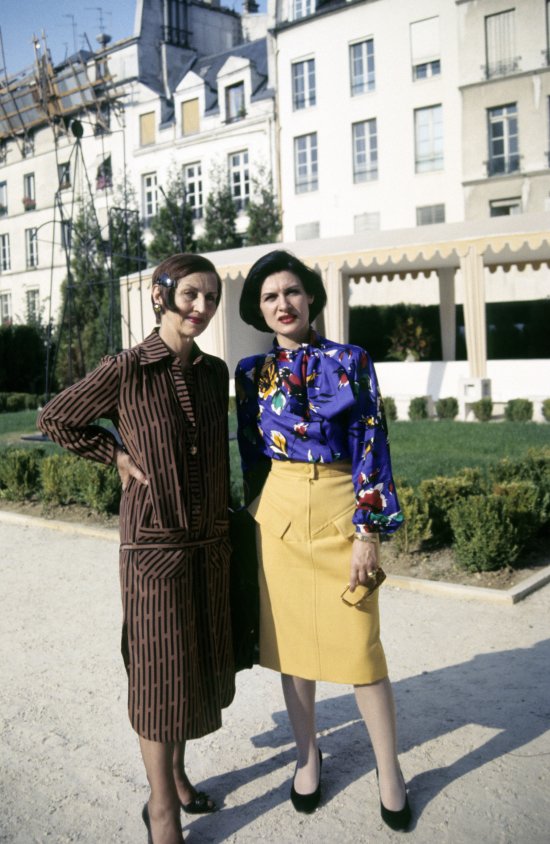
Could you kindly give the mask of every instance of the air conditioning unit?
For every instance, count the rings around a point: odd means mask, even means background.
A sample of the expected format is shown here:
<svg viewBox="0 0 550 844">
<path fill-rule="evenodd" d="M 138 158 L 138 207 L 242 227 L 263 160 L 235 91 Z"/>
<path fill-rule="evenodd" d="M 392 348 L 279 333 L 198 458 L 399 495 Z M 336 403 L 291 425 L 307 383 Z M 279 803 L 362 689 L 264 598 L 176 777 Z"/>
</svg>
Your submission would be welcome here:
<svg viewBox="0 0 550 844">
<path fill-rule="evenodd" d="M 460 382 L 460 394 L 463 402 L 467 404 L 475 402 L 483 398 L 489 398 L 491 395 L 491 380 L 487 378 L 463 378 Z"/>
</svg>

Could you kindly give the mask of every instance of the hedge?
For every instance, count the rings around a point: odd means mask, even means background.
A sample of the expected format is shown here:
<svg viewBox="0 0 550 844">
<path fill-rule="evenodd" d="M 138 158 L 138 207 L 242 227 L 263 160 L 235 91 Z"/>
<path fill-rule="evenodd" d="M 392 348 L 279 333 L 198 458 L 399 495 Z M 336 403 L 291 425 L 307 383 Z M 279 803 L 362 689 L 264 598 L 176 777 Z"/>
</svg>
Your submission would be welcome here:
<svg viewBox="0 0 550 844">
<path fill-rule="evenodd" d="M 438 477 L 422 481 L 416 489 L 407 484 L 396 484 L 406 521 L 393 540 L 398 550 L 408 552 L 426 547 L 436 548 L 452 544 L 458 564 L 470 570 L 489 570 L 515 564 L 522 551 L 535 536 L 550 533 L 550 446 L 539 449 L 530 449 L 523 458 L 501 460 L 491 466 L 484 476 L 478 469 L 464 469 L 454 477 Z M 31 499 L 59 505 L 77 503 L 100 513 L 117 513 L 119 507 L 121 491 L 119 478 L 115 468 L 65 454 L 46 455 L 43 448 L 25 449 L 9 447 L 0 449 L 0 498 L 19 501 Z"/>
</svg>

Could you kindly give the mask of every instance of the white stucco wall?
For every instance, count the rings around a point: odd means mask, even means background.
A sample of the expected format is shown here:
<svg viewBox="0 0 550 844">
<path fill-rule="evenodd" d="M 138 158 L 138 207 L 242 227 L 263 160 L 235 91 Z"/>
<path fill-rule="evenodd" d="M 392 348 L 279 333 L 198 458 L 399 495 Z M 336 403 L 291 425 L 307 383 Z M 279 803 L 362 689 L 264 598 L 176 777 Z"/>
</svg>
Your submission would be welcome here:
<svg viewBox="0 0 550 844">
<path fill-rule="evenodd" d="M 396 402 L 399 420 L 408 420 L 408 408 L 411 398 L 419 396 L 430 396 L 434 402 L 439 398 L 453 396 L 460 401 L 463 392 L 462 381 L 469 381 L 468 361 L 456 362 L 399 362 L 377 363 L 376 368 L 382 394 L 393 397 Z M 527 398 L 534 402 L 534 421 L 542 421 L 541 405 L 543 400 L 550 397 L 550 360 L 526 360 L 489 360 L 487 364 L 487 377 L 490 381 L 492 398 L 497 412 L 510 399 Z"/>
<path fill-rule="evenodd" d="M 416 226 L 416 207 L 444 203 L 448 222 L 463 219 L 462 187 L 460 183 L 461 163 L 461 111 L 458 75 L 455 4 L 449 1 L 419 0 L 411 6 L 398 0 L 386 0 L 382 3 L 356 3 L 296 24 L 277 33 L 278 80 L 284 239 L 294 240 L 297 225 L 319 221 L 321 238 L 353 233 L 354 216 L 366 212 L 379 213 L 381 229 Z M 444 170 L 415 174 L 414 108 L 442 104 L 444 131 Z M 439 15 L 442 50 L 442 74 L 429 79 L 412 82 L 409 23 Z M 377 119 L 379 171 L 377 180 L 354 184 L 352 169 L 352 123 L 371 118 Z M 319 189 L 309 193 L 295 194 L 293 138 L 316 131 L 318 137 Z M 349 45 L 362 37 L 374 39 L 376 90 L 356 96 L 350 94 Z M 315 57 L 317 102 L 315 106 L 296 111 L 292 107 L 291 68 L 293 60 Z"/>
</svg>

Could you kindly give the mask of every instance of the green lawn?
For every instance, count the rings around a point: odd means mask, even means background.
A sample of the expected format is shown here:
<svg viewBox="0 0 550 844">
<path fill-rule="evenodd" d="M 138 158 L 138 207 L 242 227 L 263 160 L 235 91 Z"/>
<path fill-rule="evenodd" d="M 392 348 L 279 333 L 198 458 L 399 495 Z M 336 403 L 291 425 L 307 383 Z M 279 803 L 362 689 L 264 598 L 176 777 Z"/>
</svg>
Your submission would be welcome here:
<svg viewBox="0 0 550 844">
<path fill-rule="evenodd" d="M 5 445 L 20 444 L 20 437 L 24 434 L 33 434 L 37 432 L 36 423 L 38 412 L 36 409 L 17 412 L 0 413 L 0 444 Z"/>
<path fill-rule="evenodd" d="M 395 476 L 397 480 L 415 485 L 424 479 L 440 475 L 451 476 L 466 466 L 483 468 L 505 457 L 519 457 L 530 448 L 550 447 L 550 424 L 497 422 L 493 423 L 466 423 L 454 421 L 428 421 L 397 421 L 389 424 L 392 461 Z M 231 443 L 231 455 L 232 477 L 236 479 L 240 473 L 240 467 L 236 443 Z M 230 430 L 235 430 L 235 424 L 231 419 Z"/>
<path fill-rule="evenodd" d="M 399 480 L 407 481 L 414 485 L 423 479 L 440 475 L 451 476 L 464 467 L 476 467 L 483 468 L 505 457 L 514 458 L 520 457 L 530 448 L 550 447 L 550 424 L 501 422 L 491 423 L 469 423 L 453 421 L 397 421 L 390 424 L 389 430 L 394 474 Z"/>
<path fill-rule="evenodd" d="M 423 479 L 441 475 L 452 475 L 465 466 L 482 468 L 504 457 L 519 457 L 532 447 L 550 446 L 550 424 L 500 422 L 496 423 L 465 423 L 453 421 L 397 421 L 390 424 L 390 439 L 394 474 L 399 481 L 406 481 L 414 485 Z M 36 411 L 0 414 L 0 445 L 32 445 L 27 441 L 20 440 L 22 434 L 36 433 Z M 235 484 L 240 485 L 240 463 L 236 441 L 230 443 L 232 475 Z M 236 431 L 235 416 L 230 414 L 230 431 Z M 46 449 L 57 450 L 56 446 L 49 444 Z"/>
</svg>

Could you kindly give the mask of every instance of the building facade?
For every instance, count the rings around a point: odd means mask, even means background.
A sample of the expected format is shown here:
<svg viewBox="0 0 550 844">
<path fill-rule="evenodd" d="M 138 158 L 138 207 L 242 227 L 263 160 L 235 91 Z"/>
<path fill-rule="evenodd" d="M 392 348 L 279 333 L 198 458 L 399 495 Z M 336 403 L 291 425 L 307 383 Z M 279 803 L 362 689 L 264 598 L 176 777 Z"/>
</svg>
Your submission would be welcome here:
<svg viewBox="0 0 550 844">
<path fill-rule="evenodd" d="M 228 180 L 238 210 L 237 227 L 242 232 L 247 226 L 246 209 L 256 175 L 274 171 L 274 102 L 267 78 L 266 16 L 249 13 L 241 16 L 217 3 L 198 0 L 144 0 L 138 5 L 135 32 L 128 38 L 112 44 L 101 35 L 99 51 L 81 51 L 55 67 L 49 59 L 46 44 L 38 45 L 36 65 L 0 84 L 0 312 L 1 323 L 29 321 L 40 317 L 45 324 L 60 319 L 61 289 L 71 258 L 71 231 L 82 201 L 94 210 L 103 238 L 107 241 L 111 214 L 131 197 L 143 223 L 146 241 L 150 238 L 149 225 L 163 200 L 170 180 L 176 173 L 182 173 L 197 235 L 202 233 L 205 199 L 222 177 Z M 51 96 L 41 95 L 46 88 Z"/>
<path fill-rule="evenodd" d="M 265 15 L 249 0 L 242 14 L 202 0 L 142 0 L 133 36 L 80 58 L 98 102 L 78 113 L 83 132 L 79 145 L 102 226 L 107 226 L 114 186 L 126 177 L 137 197 L 140 215 L 147 226 L 158 209 L 171 173 L 182 173 L 198 234 L 202 232 L 205 198 L 221 177 L 228 179 L 237 208 L 240 232 L 247 226 L 246 209 L 255 176 L 263 169 L 272 175 L 282 213 L 284 245 L 318 265 L 332 294 L 326 321 L 335 339 L 345 340 L 349 303 L 439 302 L 445 361 L 454 361 L 454 305 L 464 303 L 471 376 L 483 380 L 486 370 L 484 302 L 549 297 L 550 289 L 544 220 L 550 209 L 550 0 L 430 0 L 268 0 Z M 25 152 L 26 137 L 13 117 L 7 132 L 0 112 L 0 302 L 2 319 L 19 320 L 49 299 L 55 317 L 60 283 L 65 273 L 64 233 L 55 214 L 61 203 L 68 210 L 75 194 L 85 189 L 85 178 L 67 166 L 76 145 L 69 132 L 55 134 L 52 119 L 33 130 L 34 150 Z M 228 270 L 223 319 L 213 329 L 212 349 L 232 361 L 236 349 L 237 289 L 248 261 L 214 255 L 237 269 Z M 125 342 L 135 342 L 151 317 L 143 318 L 144 297 L 140 286 L 141 319 L 129 301 L 127 319 L 134 315 Z M 513 230 L 529 232 L 528 248 L 515 254 L 502 244 Z M 346 244 L 355 263 L 348 264 L 339 247 L 333 261 L 333 239 Z M 490 218 L 515 216 L 501 231 Z M 104 78 L 103 87 L 90 82 Z"/>
</svg>

